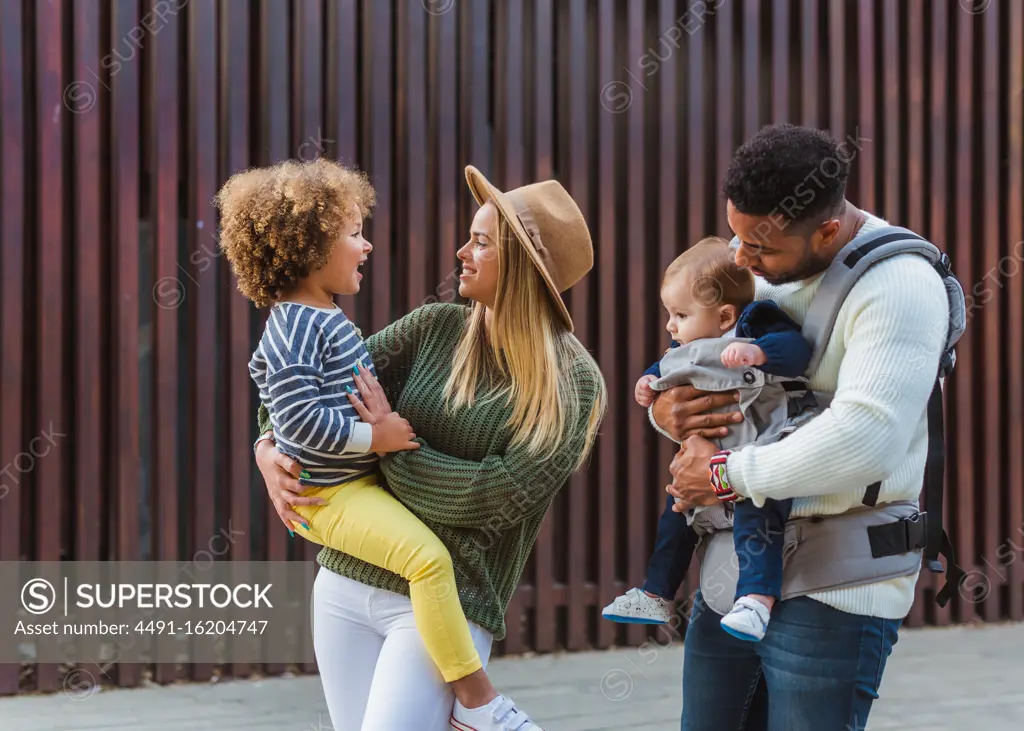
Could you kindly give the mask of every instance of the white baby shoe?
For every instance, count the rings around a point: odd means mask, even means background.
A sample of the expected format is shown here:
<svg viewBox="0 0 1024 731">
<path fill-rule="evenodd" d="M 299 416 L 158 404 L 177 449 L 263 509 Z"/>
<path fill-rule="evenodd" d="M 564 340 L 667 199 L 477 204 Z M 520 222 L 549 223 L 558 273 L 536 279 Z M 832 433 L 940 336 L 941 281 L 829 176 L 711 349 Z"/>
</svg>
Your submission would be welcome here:
<svg viewBox="0 0 1024 731">
<path fill-rule="evenodd" d="M 756 642 L 762 640 L 766 632 L 770 617 L 770 610 L 765 605 L 753 598 L 743 596 L 738 599 L 728 614 L 723 617 L 720 623 L 724 630 L 738 639 Z"/>
<path fill-rule="evenodd" d="M 664 624 L 669 622 L 671 617 L 670 602 L 660 597 L 652 597 L 639 588 L 632 588 L 624 594 L 619 596 L 610 604 L 602 610 L 602 616 L 609 620 L 622 623 L 645 624 Z"/>
</svg>

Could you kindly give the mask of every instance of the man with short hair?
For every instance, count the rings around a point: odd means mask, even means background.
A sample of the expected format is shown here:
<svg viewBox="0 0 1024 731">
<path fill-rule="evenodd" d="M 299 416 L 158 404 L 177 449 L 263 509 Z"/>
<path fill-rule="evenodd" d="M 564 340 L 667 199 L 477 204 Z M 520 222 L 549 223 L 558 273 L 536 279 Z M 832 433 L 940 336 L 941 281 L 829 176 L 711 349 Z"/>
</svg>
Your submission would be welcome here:
<svg viewBox="0 0 1024 731">
<path fill-rule="evenodd" d="M 662 393 L 652 408 L 654 421 L 682 444 L 672 464 L 673 485 L 667 489 L 687 506 L 713 505 L 720 499 L 793 499 L 792 517 L 837 515 L 861 506 L 867 486 L 880 481 L 877 503 L 918 500 L 927 451 L 926 407 L 943 349 L 948 305 L 943 283 L 928 261 L 915 254 L 900 254 L 876 263 L 854 284 L 838 314 L 830 340 L 815 371 L 808 374 L 812 390 L 835 394 L 827 409 L 785 439 L 724 454 L 708 439 L 733 420 L 736 414 L 700 414 L 709 406 L 722 405 L 723 395 L 705 396 L 686 386 Z M 726 634 L 699 594 L 685 639 L 682 731 L 716 731 L 745 728 L 751 731 L 858 731 L 863 730 L 901 623 L 913 603 L 916 574 L 776 602 L 764 640 L 749 643 Z M 842 247 L 889 224 L 849 202 L 845 196 L 850 159 L 833 139 L 821 131 L 787 125 L 765 127 L 737 150 L 723 182 L 728 221 L 740 244 L 735 258 L 757 276 L 756 298 L 773 300 L 798 322 L 803 322 L 824 272 Z M 767 713 L 749 709 L 762 678 L 767 691 Z M 712 488 L 708 473 L 713 456 L 725 487 Z"/>
</svg>

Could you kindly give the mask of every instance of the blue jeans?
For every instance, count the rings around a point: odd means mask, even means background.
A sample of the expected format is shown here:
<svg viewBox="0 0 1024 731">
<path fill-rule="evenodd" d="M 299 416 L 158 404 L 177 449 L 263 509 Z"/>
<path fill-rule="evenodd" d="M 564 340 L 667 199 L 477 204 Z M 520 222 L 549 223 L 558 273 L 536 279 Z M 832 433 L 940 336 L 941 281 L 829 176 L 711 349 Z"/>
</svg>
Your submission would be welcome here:
<svg viewBox="0 0 1024 731">
<path fill-rule="evenodd" d="M 736 598 L 751 594 L 757 594 L 780 598 L 783 578 L 783 555 L 785 528 L 791 508 L 792 499 L 779 500 L 767 499 L 762 507 L 756 507 L 751 500 L 736 501 L 733 522 L 734 543 L 737 553 L 739 570 Z"/>
<path fill-rule="evenodd" d="M 848 614 L 803 596 L 775 604 L 765 639 L 756 643 L 736 639 L 720 628 L 720 616 L 708 608 L 698 592 L 684 642 L 683 707 L 680 731 L 863 731 L 888 658 L 896 641 L 901 621 Z"/>
</svg>

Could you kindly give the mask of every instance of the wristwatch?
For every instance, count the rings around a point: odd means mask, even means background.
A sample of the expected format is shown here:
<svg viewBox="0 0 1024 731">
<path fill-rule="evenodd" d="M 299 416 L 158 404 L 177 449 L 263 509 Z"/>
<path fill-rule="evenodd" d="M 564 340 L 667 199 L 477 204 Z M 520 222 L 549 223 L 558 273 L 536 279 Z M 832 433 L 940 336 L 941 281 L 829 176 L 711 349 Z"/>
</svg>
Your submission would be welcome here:
<svg viewBox="0 0 1024 731">
<path fill-rule="evenodd" d="M 261 442 L 266 441 L 274 441 L 274 435 L 272 430 L 268 430 L 259 436 L 253 445 L 253 450 L 255 455 Z"/>
<path fill-rule="evenodd" d="M 733 502 L 739 499 L 739 497 L 732 488 L 728 481 L 727 468 L 727 462 L 728 456 L 732 453 L 728 450 L 722 450 L 712 456 L 710 462 L 710 481 L 717 497 L 724 502 Z"/>
</svg>

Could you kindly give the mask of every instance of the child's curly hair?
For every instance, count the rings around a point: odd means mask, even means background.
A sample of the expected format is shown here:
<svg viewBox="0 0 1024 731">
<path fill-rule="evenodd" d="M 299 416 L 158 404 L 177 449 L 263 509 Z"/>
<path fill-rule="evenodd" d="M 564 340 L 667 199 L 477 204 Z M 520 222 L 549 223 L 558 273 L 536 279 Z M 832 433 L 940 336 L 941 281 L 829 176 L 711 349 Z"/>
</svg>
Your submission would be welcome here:
<svg viewBox="0 0 1024 731">
<path fill-rule="evenodd" d="M 376 201 L 376 193 L 365 174 L 330 160 L 319 158 L 309 162 L 285 161 L 269 167 L 252 169 L 233 175 L 216 194 L 215 203 L 221 214 L 220 246 L 226 255 L 237 278 L 239 291 L 261 309 L 273 303 L 282 292 L 324 265 L 336 240 L 359 213 L 366 218 Z"/>
</svg>

